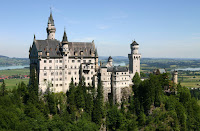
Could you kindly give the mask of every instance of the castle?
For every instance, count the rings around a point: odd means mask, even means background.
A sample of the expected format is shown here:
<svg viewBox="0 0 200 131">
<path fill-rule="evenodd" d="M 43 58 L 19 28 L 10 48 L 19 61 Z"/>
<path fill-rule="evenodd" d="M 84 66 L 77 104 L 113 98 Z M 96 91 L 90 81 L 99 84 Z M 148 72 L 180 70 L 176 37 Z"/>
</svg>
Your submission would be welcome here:
<svg viewBox="0 0 200 131">
<path fill-rule="evenodd" d="M 85 79 L 85 85 L 90 86 L 97 87 L 98 81 L 101 81 L 103 86 L 103 92 L 105 101 L 107 101 L 111 93 L 113 94 L 112 96 L 115 103 L 120 103 L 122 98 L 122 93 L 121 93 L 123 89 L 132 85 L 132 79 L 136 72 L 140 73 L 140 64 L 141 54 L 138 53 L 139 48 L 139 44 L 135 41 L 130 44 L 131 52 L 128 56 L 129 60 L 129 68 L 127 67 L 113 66 L 113 61 L 112 57 L 108 57 L 108 62 L 105 64 L 98 64 L 98 54 L 95 45 L 94 41 L 90 42 L 69 42 L 65 31 L 61 42 L 55 38 L 56 30 L 52 13 L 50 13 L 48 20 L 48 24 L 46 29 L 47 33 L 47 39 L 43 40 L 37 40 L 34 34 L 34 38 L 33 43 L 29 50 L 30 68 L 35 67 L 35 72 L 38 77 L 38 81 L 39 91 L 45 92 L 49 86 L 53 92 L 65 92 L 69 90 L 69 86 L 72 78 L 73 78 L 74 84 L 77 85 L 82 77 L 86 78 Z"/>
</svg>

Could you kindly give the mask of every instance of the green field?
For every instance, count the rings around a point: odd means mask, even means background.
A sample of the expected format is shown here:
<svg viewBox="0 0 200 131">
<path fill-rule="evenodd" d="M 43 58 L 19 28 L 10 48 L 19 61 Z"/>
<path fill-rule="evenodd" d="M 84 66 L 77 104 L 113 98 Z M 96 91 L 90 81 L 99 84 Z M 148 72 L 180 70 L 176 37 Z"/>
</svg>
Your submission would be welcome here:
<svg viewBox="0 0 200 131">
<path fill-rule="evenodd" d="M 1 70 L 0 72 L 0 76 L 5 76 L 20 75 L 29 75 L 29 69 L 25 69 L 25 68 L 23 69 L 19 69 L 5 70 Z M 17 86 L 18 84 L 19 83 L 23 81 L 25 84 L 28 84 L 29 80 L 28 78 L 23 78 L 25 79 L 7 79 L 5 80 L 6 86 L 7 89 L 11 89 Z M 0 84 L 1 86 L 1 81 Z"/>
<path fill-rule="evenodd" d="M 25 79 L 7 79 L 5 80 L 6 88 L 8 89 L 12 89 L 16 87 L 17 87 L 18 84 L 23 81 L 25 84 L 28 84 L 29 80 L 28 78 L 23 78 Z M 2 84 L 0 81 L 0 86 Z"/>
<path fill-rule="evenodd" d="M 30 73 L 29 69 L 23 68 L 25 69 L 19 69 L 5 70 L 0 70 L 0 76 L 4 75 L 8 76 L 15 75 L 29 75 L 29 71 Z"/>
</svg>

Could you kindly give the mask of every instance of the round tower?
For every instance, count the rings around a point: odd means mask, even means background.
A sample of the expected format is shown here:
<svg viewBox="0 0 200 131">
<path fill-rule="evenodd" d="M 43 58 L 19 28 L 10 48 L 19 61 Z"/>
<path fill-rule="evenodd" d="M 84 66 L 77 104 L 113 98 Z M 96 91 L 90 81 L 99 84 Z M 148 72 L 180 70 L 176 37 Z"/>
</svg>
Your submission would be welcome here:
<svg viewBox="0 0 200 131">
<path fill-rule="evenodd" d="M 178 84 L 178 71 L 175 71 L 174 69 L 173 76 L 173 80 L 174 84 Z"/>
<path fill-rule="evenodd" d="M 52 13 L 51 11 L 50 16 L 48 19 L 48 24 L 46 29 L 47 33 L 47 39 L 52 39 L 50 40 L 55 39 L 55 35 L 56 29 L 54 24 L 53 15 L 52 17 Z"/>
<path fill-rule="evenodd" d="M 130 45 L 131 50 L 131 54 L 128 55 L 129 59 L 129 67 L 130 75 L 131 73 L 133 77 L 137 71 L 139 75 L 140 73 L 140 65 L 141 53 L 140 55 L 138 49 L 139 51 L 139 44 L 134 40 Z"/>
</svg>

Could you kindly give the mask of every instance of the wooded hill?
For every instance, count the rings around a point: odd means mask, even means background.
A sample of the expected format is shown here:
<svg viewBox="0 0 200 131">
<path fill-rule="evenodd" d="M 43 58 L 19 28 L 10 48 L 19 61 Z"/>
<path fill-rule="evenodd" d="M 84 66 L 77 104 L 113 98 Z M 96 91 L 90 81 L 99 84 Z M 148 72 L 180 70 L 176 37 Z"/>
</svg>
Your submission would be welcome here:
<svg viewBox="0 0 200 131">
<path fill-rule="evenodd" d="M 191 97 L 190 91 L 187 88 L 183 87 L 179 84 L 177 86 L 172 84 L 168 78 L 168 74 L 164 74 L 156 76 L 151 74 L 147 80 L 141 81 L 138 74 L 136 74 L 132 81 L 136 84 L 132 88 L 134 93 L 127 102 L 124 100 L 121 105 L 113 105 L 112 102 L 103 103 L 103 96 L 102 87 L 100 82 L 95 92 L 94 87 L 86 87 L 84 84 L 84 78 L 76 88 L 72 79 L 69 92 L 63 93 L 53 93 L 49 87 L 44 96 L 38 93 L 38 87 L 36 79 L 30 79 L 31 84 L 27 86 L 23 83 L 18 84 L 18 88 L 10 91 L 6 89 L 6 83 L 3 83 L 1 87 L 0 106 L 0 130 L 21 130 L 19 131 L 27 130 L 39 130 L 84 131 L 92 131 L 102 129 L 106 129 L 110 131 L 119 130 L 125 131 L 150 130 L 175 130 L 179 131 L 194 130 L 200 130 L 200 107 L 197 103 L 196 99 Z M 163 89 L 167 87 L 171 89 L 172 93 L 165 93 Z M 35 78 L 34 74 L 31 78 Z"/>
</svg>

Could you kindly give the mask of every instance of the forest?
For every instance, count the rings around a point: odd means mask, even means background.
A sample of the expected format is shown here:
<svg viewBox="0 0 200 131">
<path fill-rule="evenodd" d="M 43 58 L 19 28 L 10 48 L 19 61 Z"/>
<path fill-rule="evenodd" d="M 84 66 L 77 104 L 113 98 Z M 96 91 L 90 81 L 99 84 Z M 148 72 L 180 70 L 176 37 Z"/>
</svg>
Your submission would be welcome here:
<svg viewBox="0 0 200 131">
<path fill-rule="evenodd" d="M 84 79 L 80 80 L 79 86 L 75 86 L 72 78 L 69 91 L 60 93 L 51 92 L 50 86 L 45 93 L 41 94 L 38 90 L 37 78 L 33 72 L 29 84 L 27 85 L 22 82 L 18 84 L 18 88 L 10 90 L 6 89 L 6 83 L 2 82 L 0 93 L 0 130 L 18 130 L 22 131 L 35 130 L 39 130 L 83 131 L 107 130 L 110 131 L 133 131 L 142 130 L 146 131 L 153 130 L 175 130 L 179 131 L 194 130 L 200 130 L 200 108 L 195 97 L 192 97 L 189 89 L 180 85 L 181 84 L 175 85 L 169 80 L 168 74 L 155 75 L 150 74 L 148 79 L 141 81 L 137 72 L 133 79 L 134 84 L 132 87 L 133 92 L 128 100 L 122 100 L 122 104 L 113 104 L 113 102 L 103 102 L 103 88 L 100 81 L 97 87 L 86 87 L 84 83 Z M 164 89 L 169 88 L 171 92 L 166 93 Z"/>
</svg>

